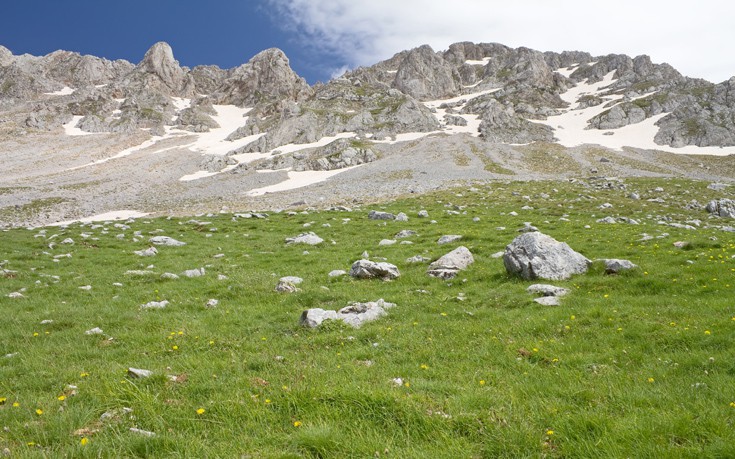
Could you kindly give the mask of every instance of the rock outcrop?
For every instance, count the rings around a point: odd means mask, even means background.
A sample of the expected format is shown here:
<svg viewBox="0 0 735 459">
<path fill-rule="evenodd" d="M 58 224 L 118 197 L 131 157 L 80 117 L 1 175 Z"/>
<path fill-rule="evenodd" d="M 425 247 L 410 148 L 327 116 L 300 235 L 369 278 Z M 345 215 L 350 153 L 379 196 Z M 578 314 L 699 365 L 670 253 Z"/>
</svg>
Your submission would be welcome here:
<svg viewBox="0 0 735 459">
<path fill-rule="evenodd" d="M 508 274 L 517 275 L 527 280 L 541 279 L 554 280 L 565 280 L 577 274 L 583 274 L 587 271 L 591 263 L 589 259 L 571 249 L 566 243 L 560 242 L 549 236 L 538 232 L 529 232 L 516 237 L 506 248 L 503 257 L 504 264 Z"/>
</svg>

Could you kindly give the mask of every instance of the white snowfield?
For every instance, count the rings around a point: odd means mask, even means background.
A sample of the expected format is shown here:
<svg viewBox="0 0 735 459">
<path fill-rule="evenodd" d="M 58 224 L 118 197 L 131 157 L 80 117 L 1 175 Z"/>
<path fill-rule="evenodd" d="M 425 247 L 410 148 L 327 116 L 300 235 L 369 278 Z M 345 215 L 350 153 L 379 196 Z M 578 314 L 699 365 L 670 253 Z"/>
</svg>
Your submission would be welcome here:
<svg viewBox="0 0 735 459">
<path fill-rule="evenodd" d="M 47 225 L 48 226 L 66 226 L 75 223 L 83 223 L 107 221 L 124 220 L 144 217 L 150 214 L 131 210 L 122 210 L 118 211 L 113 211 L 74 220 L 70 220 L 62 222 L 58 222 Z"/>
<path fill-rule="evenodd" d="M 358 165 L 336 170 L 324 171 L 287 171 L 288 179 L 276 184 L 256 189 L 249 190 L 245 194 L 249 196 L 259 196 L 268 193 L 272 193 L 300 188 L 322 182 L 329 178 L 360 166 Z M 258 173 L 271 174 L 279 171 L 258 171 Z"/>
<path fill-rule="evenodd" d="M 615 129 L 604 130 L 596 129 L 587 129 L 589 120 L 612 107 L 606 106 L 609 102 L 622 99 L 623 95 L 608 95 L 602 96 L 610 85 L 614 83 L 614 71 L 607 74 L 600 82 L 589 84 L 585 82 L 578 84 L 560 96 L 564 101 L 569 103 L 570 107 L 561 114 L 549 117 L 544 121 L 531 121 L 547 125 L 554 129 L 554 134 L 558 143 L 566 147 L 574 147 L 585 144 L 595 144 L 615 150 L 621 150 L 625 147 L 630 147 L 655 150 L 681 154 L 698 154 L 722 156 L 735 154 L 735 147 L 707 147 L 689 146 L 677 148 L 656 144 L 654 138 L 659 128 L 654 124 L 669 113 L 664 113 L 648 118 L 638 123 Z M 579 99 L 587 95 L 593 95 L 601 97 L 605 101 L 599 105 L 582 109 L 578 108 Z M 567 77 L 576 69 L 572 67 L 556 71 Z M 654 94 L 650 93 L 638 97 L 643 98 Z"/>
</svg>

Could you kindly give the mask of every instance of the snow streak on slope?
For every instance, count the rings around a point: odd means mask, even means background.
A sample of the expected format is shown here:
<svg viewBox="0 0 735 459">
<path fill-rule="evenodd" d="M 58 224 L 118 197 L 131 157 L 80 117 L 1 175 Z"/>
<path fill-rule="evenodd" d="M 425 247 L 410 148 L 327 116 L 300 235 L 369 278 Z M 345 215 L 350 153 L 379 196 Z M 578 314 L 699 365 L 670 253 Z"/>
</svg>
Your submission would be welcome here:
<svg viewBox="0 0 735 459">
<path fill-rule="evenodd" d="M 325 171 L 287 171 L 288 179 L 276 184 L 248 191 L 245 194 L 249 196 L 259 196 L 264 194 L 295 189 L 311 185 L 322 182 L 333 176 L 361 166 L 358 165 L 341 169 Z M 258 173 L 274 173 L 278 171 L 258 171 Z"/>
<path fill-rule="evenodd" d="M 735 153 L 735 147 L 704 147 L 690 146 L 677 148 L 656 144 L 654 138 L 659 128 L 654 124 L 669 113 L 664 113 L 648 118 L 640 122 L 615 129 L 604 130 L 596 129 L 587 129 L 589 125 L 588 121 L 613 107 L 607 104 L 616 101 L 622 102 L 624 96 L 620 94 L 604 95 L 607 87 L 614 83 L 614 71 L 606 74 L 602 81 L 590 84 L 585 82 L 579 84 L 559 96 L 570 105 L 569 109 L 558 115 L 550 116 L 544 121 L 528 120 L 552 127 L 558 143 L 566 147 L 574 147 L 585 144 L 596 144 L 612 149 L 621 150 L 625 147 L 656 150 L 682 154 L 702 154 L 723 156 Z M 581 97 L 590 95 L 600 97 L 604 102 L 594 106 L 582 109 L 578 108 Z M 557 70 L 557 73 L 567 76 L 574 72 L 574 67 Z M 652 92 L 632 100 L 650 96 Z"/>
</svg>

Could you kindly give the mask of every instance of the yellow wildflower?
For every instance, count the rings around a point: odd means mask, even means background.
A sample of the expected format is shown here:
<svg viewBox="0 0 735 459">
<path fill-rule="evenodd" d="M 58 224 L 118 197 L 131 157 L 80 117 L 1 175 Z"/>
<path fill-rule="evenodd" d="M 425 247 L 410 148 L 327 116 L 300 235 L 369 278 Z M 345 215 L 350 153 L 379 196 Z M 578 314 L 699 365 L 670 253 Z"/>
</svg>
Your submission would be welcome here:
<svg viewBox="0 0 735 459">
<path fill-rule="evenodd" d="M 40 416 L 41 415 L 43 414 L 43 410 L 39 408 L 35 410 L 35 413 Z"/>
<path fill-rule="evenodd" d="M 300 421 L 294 421 L 293 424 L 294 427 L 300 427 L 302 426 L 302 422 Z"/>
<path fill-rule="evenodd" d="M 83 446 L 87 445 L 89 441 L 87 437 L 82 437 L 80 442 L 82 446 Z"/>
<path fill-rule="evenodd" d="M 201 415 L 205 413 L 205 409 L 204 408 L 200 408 L 196 410 L 197 415 Z"/>
</svg>

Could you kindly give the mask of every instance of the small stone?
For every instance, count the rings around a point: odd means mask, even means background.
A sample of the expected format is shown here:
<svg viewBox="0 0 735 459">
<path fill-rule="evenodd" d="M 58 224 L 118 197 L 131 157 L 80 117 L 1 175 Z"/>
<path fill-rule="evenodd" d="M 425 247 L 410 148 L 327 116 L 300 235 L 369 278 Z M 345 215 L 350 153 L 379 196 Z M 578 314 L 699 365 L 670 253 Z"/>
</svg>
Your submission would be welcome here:
<svg viewBox="0 0 735 459">
<path fill-rule="evenodd" d="M 437 242 L 437 244 L 441 245 L 451 243 L 462 239 L 462 235 L 442 235 Z"/>
<path fill-rule="evenodd" d="M 384 280 L 391 280 L 399 277 L 400 274 L 396 266 L 386 262 L 375 262 L 363 259 L 357 261 L 353 264 L 349 273 L 351 276 L 359 279 L 380 278 Z"/>
<path fill-rule="evenodd" d="M 220 280 L 227 280 L 228 278 L 228 276 L 222 274 L 218 274 L 217 279 Z"/>
<path fill-rule="evenodd" d="M 396 217 L 392 214 L 387 212 L 377 211 L 374 210 L 369 212 L 368 217 L 369 219 L 374 220 L 394 220 Z"/>
<path fill-rule="evenodd" d="M 307 233 L 302 233 L 297 236 L 289 238 L 286 238 L 286 243 L 290 245 L 291 244 L 298 244 L 317 245 L 325 241 L 313 232 L 309 232 Z"/>
<path fill-rule="evenodd" d="M 182 246 L 186 245 L 186 243 L 172 238 L 167 236 L 156 236 L 149 239 L 149 242 L 156 245 L 170 246 L 175 247 Z"/>
<path fill-rule="evenodd" d="M 145 378 L 152 376 L 153 372 L 149 370 L 133 368 L 134 367 L 129 367 L 127 371 L 128 376 L 132 378 L 140 379 Z"/>
<path fill-rule="evenodd" d="M 90 285 L 87 285 L 78 287 L 81 291 L 82 290 L 88 291 L 92 289 L 92 286 Z"/>
<path fill-rule="evenodd" d="M 396 239 L 401 239 L 410 237 L 415 236 L 417 235 L 416 231 L 410 230 L 402 230 L 393 237 Z"/>
<path fill-rule="evenodd" d="M 606 274 L 616 274 L 620 272 L 633 269 L 638 268 L 638 266 L 628 260 L 620 259 L 604 259 L 602 260 L 605 265 L 606 270 Z"/>
<path fill-rule="evenodd" d="M 169 303 L 169 301 L 165 300 L 159 302 L 157 301 L 152 301 L 143 305 L 141 305 L 141 309 L 164 309 Z"/>
<path fill-rule="evenodd" d="M 166 272 L 161 275 L 161 279 L 170 280 L 174 280 L 179 279 L 179 276 L 177 274 Z"/>
<path fill-rule="evenodd" d="M 570 293 L 569 289 L 546 284 L 535 284 L 527 287 L 527 292 L 533 294 L 539 294 L 543 296 L 554 296 L 559 297 L 564 296 Z"/>
<path fill-rule="evenodd" d="M 216 299 L 210 299 L 206 302 L 205 307 L 209 308 L 213 308 L 217 306 L 219 303 L 220 302 Z"/>
<path fill-rule="evenodd" d="M 49 325 L 53 323 L 55 321 L 48 319 L 44 320 L 43 320 L 39 323 L 42 325 Z"/>
<path fill-rule="evenodd" d="M 128 430 L 132 433 L 147 437 L 154 437 L 156 434 L 153 432 L 132 427 Z"/>
<path fill-rule="evenodd" d="M 203 267 L 197 269 L 187 270 L 182 273 L 182 275 L 189 278 L 193 278 L 200 277 L 205 275 L 205 270 Z"/>
<path fill-rule="evenodd" d="M 97 327 L 84 331 L 85 335 L 99 335 L 104 334 L 103 330 L 98 327 Z"/>
<path fill-rule="evenodd" d="M 421 218 L 428 218 L 429 216 L 428 211 L 424 210 L 422 210 L 418 212 L 417 216 Z"/>
<path fill-rule="evenodd" d="M 61 240 L 61 244 L 68 245 L 72 245 L 74 244 L 74 240 L 70 238 L 67 238 L 62 241 Z"/>
<path fill-rule="evenodd" d="M 384 239 L 380 241 L 378 245 L 381 246 L 387 246 L 396 244 L 397 241 L 396 240 Z"/>
<path fill-rule="evenodd" d="M 542 296 L 544 297 L 535 298 L 534 301 L 535 302 L 542 305 L 547 306 L 557 306 L 561 303 L 560 302 L 559 298 L 555 296 Z"/>
<path fill-rule="evenodd" d="M 395 386 L 398 387 L 404 386 L 403 385 L 404 382 L 402 378 L 398 377 L 391 379 L 391 383 Z"/>
<path fill-rule="evenodd" d="M 411 257 L 406 259 L 406 263 L 413 264 L 418 263 L 422 263 L 430 261 L 430 258 L 425 257 L 421 255 L 417 255 L 413 257 Z"/>
<path fill-rule="evenodd" d="M 328 273 L 328 277 L 332 278 L 339 277 L 347 275 L 347 272 L 344 270 L 333 270 Z"/>
<path fill-rule="evenodd" d="M 408 216 L 405 213 L 401 212 L 395 216 L 395 220 L 401 222 L 405 222 L 409 220 Z"/>
<path fill-rule="evenodd" d="M 154 256 L 158 253 L 157 249 L 154 247 L 148 247 L 150 248 L 144 250 L 134 251 L 135 254 L 139 256 L 145 257 L 149 257 Z"/>
</svg>

